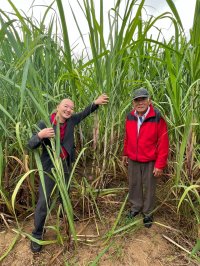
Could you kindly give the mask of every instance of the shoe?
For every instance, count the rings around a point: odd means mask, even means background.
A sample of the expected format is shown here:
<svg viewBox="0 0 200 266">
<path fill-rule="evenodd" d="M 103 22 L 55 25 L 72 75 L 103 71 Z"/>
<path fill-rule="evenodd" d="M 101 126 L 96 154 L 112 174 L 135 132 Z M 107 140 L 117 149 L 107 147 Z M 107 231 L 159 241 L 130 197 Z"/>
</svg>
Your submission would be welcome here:
<svg viewBox="0 0 200 266">
<path fill-rule="evenodd" d="M 151 216 L 144 216 L 143 221 L 144 225 L 146 228 L 150 228 L 152 225 L 153 221 L 153 217 Z"/>
<path fill-rule="evenodd" d="M 140 213 L 137 211 L 131 211 L 127 214 L 127 218 L 131 218 L 132 219 L 138 215 Z"/>
<path fill-rule="evenodd" d="M 42 245 L 39 244 L 31 240 L 31 246 L 30 244 L 31 250 L 33 253 L 37 253 L 41 251 L 42 249 Z"/>
</svg>

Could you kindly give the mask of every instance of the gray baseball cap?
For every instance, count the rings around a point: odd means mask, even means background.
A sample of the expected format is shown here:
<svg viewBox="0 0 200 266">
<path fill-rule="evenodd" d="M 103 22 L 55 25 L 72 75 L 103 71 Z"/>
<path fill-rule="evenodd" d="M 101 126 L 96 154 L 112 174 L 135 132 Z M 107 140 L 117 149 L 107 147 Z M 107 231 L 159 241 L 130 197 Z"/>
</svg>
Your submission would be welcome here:
<svg viewBox="0 0 200 266">
<path fill-rule="evenodd" d="M 138 89 L 137 89 L 133 91 L 133 100 L 134 100 L 138 98 L 143 97 L 148 98 L 150 96 L 148 91 L 144 88 L 143 87 Z"/>
</svg>

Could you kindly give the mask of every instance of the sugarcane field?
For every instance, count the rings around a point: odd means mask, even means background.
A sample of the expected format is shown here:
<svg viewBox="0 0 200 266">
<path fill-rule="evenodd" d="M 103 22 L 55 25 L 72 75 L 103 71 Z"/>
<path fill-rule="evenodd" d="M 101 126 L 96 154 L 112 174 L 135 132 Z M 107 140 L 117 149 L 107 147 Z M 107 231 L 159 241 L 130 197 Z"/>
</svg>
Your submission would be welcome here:
<svg viewBox="0 0 200 266">
<path fill-rule="evenodd" d="M 200 0 L 183 1 L 179 0 L 58 0 L 50 1 L 42 0 L 26 1 L 0 0 L 0 95 L 0 265 L 5 266 L 51 265 L 62 266 L 169 266 L 200 265 L 200 61 Z"/>
</svg>

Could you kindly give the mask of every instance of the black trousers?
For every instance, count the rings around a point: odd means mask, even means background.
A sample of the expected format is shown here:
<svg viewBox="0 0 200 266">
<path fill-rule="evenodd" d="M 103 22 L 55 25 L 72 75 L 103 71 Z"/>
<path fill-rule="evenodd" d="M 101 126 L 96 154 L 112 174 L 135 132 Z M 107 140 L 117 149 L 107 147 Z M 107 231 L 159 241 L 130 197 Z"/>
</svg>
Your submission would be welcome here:
<svg viewBox="0 0 200 266">
<path fill-rule="evenodd" d="M 44 177 L 47 202 L 46 201 L 45 196 L 41 182 L 40 180 L 39 189 L 39 196 L 35 211 L 34 218 L 34 227 L 35 227 L 32 233 L 32 236 L 38 239 L 42 239 L 44 226 L 46 217 L 47 215 L 47 203 L 50 207 L 50 197 L 53 189 L 55 185 L 55 182 L 49 175 L 45 174 Z M 65 166 L 63 163 L 64 172 L 65 176 L 66 188 L 66 193 L 67 191 L 67 186 L 71 170 L 71 169 L 70 165 L 65 163 Z M 50 174 L 51 176 L 51 171 Z"/>
</svg>

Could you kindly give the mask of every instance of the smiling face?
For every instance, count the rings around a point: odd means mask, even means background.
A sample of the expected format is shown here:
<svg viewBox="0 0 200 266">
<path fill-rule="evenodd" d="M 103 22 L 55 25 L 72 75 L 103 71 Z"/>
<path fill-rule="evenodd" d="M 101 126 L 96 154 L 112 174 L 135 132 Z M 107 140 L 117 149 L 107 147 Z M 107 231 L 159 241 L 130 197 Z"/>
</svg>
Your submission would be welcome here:
<svg viewBox="0 0 200 266">
<path fill-rule="evenodd" d="M 74 111 L 74 105 L 73 101 L 72 101 L 69 99 L 63 99 L 57 107 L 57 115 L 59 118 L 60 123 L 64 123 L 66 120 L 67 119 L 71 117 Z"/>
<path fill-rule="evenodd" d="M 147 110 L 149 105 L 150 105 L 151 101 L 149 98 L 145 97 L 140 97 L 133 100 L 133 106 L 134 108 L 137 112 L 139 116 L 140 116 L 144 115 Z"/>
</svg>

